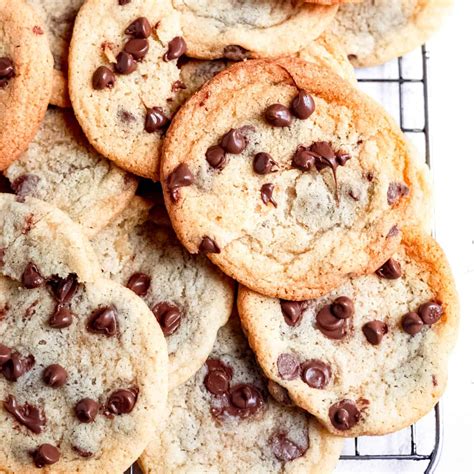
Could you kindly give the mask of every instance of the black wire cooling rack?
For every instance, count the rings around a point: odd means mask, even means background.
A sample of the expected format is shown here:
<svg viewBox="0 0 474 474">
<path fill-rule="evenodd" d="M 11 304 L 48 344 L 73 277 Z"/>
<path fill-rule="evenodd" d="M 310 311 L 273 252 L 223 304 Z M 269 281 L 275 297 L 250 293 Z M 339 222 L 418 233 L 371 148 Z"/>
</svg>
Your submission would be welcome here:
<svg viewBox="0 0 474 474">
<path fill-rule="evenodd" d="M 426 163 L 430 164 L 429 112 L 428 95 L 428 63 L 429 55 L 424 45 L 421 50 L 399 59 L 387 67 L 358 71 L 358 81 L 361 88 L 379 100 L 389 95 L 392 109 L 388 111 L 398 119 L 401 129 L 424 152 Z M 440 405 L 438 403 L 431 414 L 418 423 L 399 433 L 382 437 L 364 437 L 347 440 L 341 460 L 341 468 L 350 467 L 348 463 L 356 462 L 365 463 L 363 469 L 372 472 L 419 472 L 430 473 L 434 472 L 440 457 L 442 441 L 442 417 Z M 125 474 L 137 474 L 142 471 L 134 465 Z M 424 432 L 423 438 L 417 438 L 417 431 Z M 395 101 L 398 111 L 392 108 Z M 411 106 L 407 108 L 408 100 Z M 406 113 L 410 107 L 410 114 Z"/>
</svg>

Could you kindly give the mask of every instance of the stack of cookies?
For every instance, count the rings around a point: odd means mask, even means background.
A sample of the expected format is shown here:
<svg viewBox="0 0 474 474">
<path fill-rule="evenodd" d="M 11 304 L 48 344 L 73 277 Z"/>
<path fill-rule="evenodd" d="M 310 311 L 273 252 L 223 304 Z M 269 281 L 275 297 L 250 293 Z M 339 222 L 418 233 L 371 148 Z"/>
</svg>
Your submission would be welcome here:
<svg viewBox="0 0 474 474">
<path fill-rule="evenodd" d="M 353 66 L 378 65 L 420 46 L 438 26 L 450 5 L 448 0 L 170 0 L 0 0 L 0 275 L 0 473 L 28 473 L 36 468 L 53 473 L 122 472 L 137 460 L 145 473 L 210 472 L 330 472 L 337 465 L 344 437 L 381 435 L 402 429 L 428 413 L 443 394 L 447 379 L 447 358 L 455 340 L 458 321 L 458 301 L 449 265 L 440 247 L 430 235 L 430 174 L 391 116 L 357 88 Z"/>
</svg>

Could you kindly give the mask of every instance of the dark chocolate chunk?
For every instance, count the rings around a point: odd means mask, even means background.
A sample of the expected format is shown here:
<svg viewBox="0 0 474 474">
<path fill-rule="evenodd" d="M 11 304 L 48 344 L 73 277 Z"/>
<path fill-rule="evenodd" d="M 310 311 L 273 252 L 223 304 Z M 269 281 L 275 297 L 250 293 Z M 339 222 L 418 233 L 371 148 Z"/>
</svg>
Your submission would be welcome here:
<svg viewBox="0 0 474 474">
<path fill-rule="evenodd" d="M 55 298 L 57 302 L 62 304 L 66 304 L 70 303 L 76 292 L 78 288 L 77 276 L 74 274 L 69 274 L 66 278 L 62 278 L 58 276 L 55 276 L 49 279 L 48 283 Z"/>
<path fill-rule="evenodd" d="M 135 273 L 130 277 L 126 286 L 132 291 L 139 296 L 145 296 L 150 286 L 151 280 L 149 276 L 143 273 Z"/>
<path fill-rule="evenodd" d="M 121 415 L 130 413 L 132 411 L 136 404 L 138 396 L 138 388 L 130 388 L 128 389 L 120 389 L 115 391 L 109 396 L 106 404 L 105 411 L 106 415 Z"/>
<path fill-rule="evenodd" d="M 278 127 L 286 127 L 290 126 L 292 121 L 292 117 L 291 113 L 289 109 L 283 105 L 279 104 L 274 104 L 265 109 L 265 118 L 268 123 L 273 126 Z"/>
<path fill-rule="evenodd" d="M 48 322 L 50 327 L 57 329 L 62 329 L 68 327 L 72 324 L 73 320 L 73 315 L 70 309 L 66 305 L 62 304 L 57 304 L 55 311 L 50 317 Z"/>
<path fill-rule="evenodd" d="M 211 146 L 206 152 L 206 160 L 212 168 L 216 169 L 221 170 L 225 167 L 228 162 L 228 157 L 227 157 L 224 149 L 221 146 L 217 145 L 215 146 Z"/>
<path fill-rule="evenodd" d="M 28 289 L 32 289 L 40 287 L 45 283 L 45 280 L 34 263 L 30 262 L 27 265 L 23 273 L 22 278 L 22 282 L 24 287 Z"/>
<path fill-rule="evenodd" d="M 45 384 L 53 388 L 58 388 L 63 386 L 67 382 L 68 375 L 65 369 L 61 366 L 57 364 L 52 364 L 46 368 L 43 372 L 43 380 Z"/>
<path fill-rule="evenodd" d="M 96 90 L 102 90 L 106 88 L 110 89 L 114 87 L 116 80 L 114 73 L 109 68 L 104 66 L 100 66 L 94 73 L 92 79 L 92 87 Z"/>
<path fill-rule="evenodd" d="M 410 312 L 403 316 L 401 323 L 403 330 L 407 333 L 413 336 L 420 332 L 424 325 L 423 321 L 419 315 L 415 312 Z"/>
<path fill-rule="evenodd" d="M 293 100 L 291 104 L 291 108 L 293 113 L 297 118 L 302 119 L 306 119 L 310 117 L 315 109 L 315 103 L 313 98 L 308 92 L 304 90 L 300 90 L 297 95 Z"/>
<path fill-rule="evenodd" d="M 130 24 L 125 30 L 125 34 L 133 36 L 134 38 L 143 39 L 147 38 L 151 35 L 152 29 L 150 24 L 147 18 L 143 17 L 139 17 Z"/>
<path fill-rule="evenodd" d="M 149 43 L 147 39 L 139 38 L 135 38 L 127 41 L 124 46 L 124 52 L 131 54 L 135 60 L 140 61 L 145 57 L 149 49 Z"/>
<path fill-rule="evenodd" d="M 163 58 L 165 62 L 172 61 L 170 60 L 178 59 L 186 53 L 187 49 L 186 43 L 183 37 L 174 37 L 168 44 L 168 50 L 165 54 Z"/>
<path fill-rule="evenodd" d="M 247 142 L 245 138 L 240 129 L 231 129 L 221 138 L 220 145 L 227 153 L 235 154 L 239 154 L 247 147 Z"/>
<path fill-rule="evenodd" d="M 290 326 L 296 326 L 300 321 L 302 317 L 303 312 L 306 306 L 306 302 L 299 302 L 280 300 L 280 304 L 282 313 L 286 322 Z"/>
<path fill-rule="evenodd" d="M 319 360 L 315 359 L 311 359 L 301 364 L 301 377 L 304 382 L 311 387 L 317 389 L 324 389 L 328 384 L 331 378 L 331 371 L 330 366 Z"/>
<path fill-rule="evenodd" d="M 381 343 L 384 336 L 388 332 L 388 328 L 386 324 L 379 320 L 375 320 L 367 323 L 363 325 L 362 330 L 368 342 L 373 345 L 378 345 Z"/>
<path fill-rule="evenodd" d="M 94 421 L 99 411 L 100 406 L 98 402 L 90 398 L 84 398 L 77 403 L 75 407 L 75 414 L 78 420 L 83 423 L 90 423 Z"/>
<path fill-rule="evenodd" d="M 160 302 L 153 307 L 152 311 L 156 318 L 165 336 L 168 336 L 174 333 L 180 326 L 182 317 L 181 312 L 177 305 L 169 302 Z"/>
<path fill-rule="evenodd" d="M 390 259 L 385 262 L 376 272 L 377 275 L 383 278 L 392 280 L 400 278 L 402 274 L 401 267 L 400 263 L 391 257 Z"/>
<path fill-rule="evenodd" d="M 232 370 L 221 361 L 216 359 L 209 359 L 207 363 L 208 372 L 204 380 L 204 384 L 207 390 L 214 395 L 221 395 L 228 392 L 230 388 L 230 382 L 232 378 Z"/>
<path fill-rule="evenodd" d="M 277 203 L 273 197 L 273 193 L 275 185 L 271 183 L 267 183 L 263 185 L 262 186 L 260 191 L 261 195 L 261 198 L 264 204 L 267 205 L 270 203 L 276 208 L 277 207 Z"/>
<path fill-rule="evenodd" d="M 261 152 L 256 154 L 253 160 L 253 168 L 254 172 L 260 175 L 265 175 L 275 171 L 277 165 L 275 161 L 274 161 L 269 153 Z"/>
<path fill-rule="evenodd" d="M 92 314 L 89 318 L 87 324 L 87 328 L 90 332 L 104 335 L 108 337 L 114 336 L 118 331 L 118 322 L 117 320 L 118 316 L 116 307 L 112 305 L 105 307 L 101 307 L 96 310 Z"/>
<path fill-rule="evenodd" d="M 169 123 L 169 119 L 164 113 L 162 107 L 153 107 L 147 109 L 144 128 L 147 133 L 153 133 L 158 131 L 166 127 Z"/>
<path fill-rule="evenodd" d="M 354 401 L 346 399 L 332 405 L 329 409 L 329 417 L 333 426 L 338 430 L 343 431 L 349 430 L 355 426 L 359 421 L 361 417 L 361 414 Z"/>
<path fill-rule="evenodd" d="M 137 68 L 137 63 L 133 56 L 129 52 L 121 51 L 116 58 L 116 62 L 114 67 L 116 72 L 120 74 L 127 75 L 133 73 Z"/>
</svg>

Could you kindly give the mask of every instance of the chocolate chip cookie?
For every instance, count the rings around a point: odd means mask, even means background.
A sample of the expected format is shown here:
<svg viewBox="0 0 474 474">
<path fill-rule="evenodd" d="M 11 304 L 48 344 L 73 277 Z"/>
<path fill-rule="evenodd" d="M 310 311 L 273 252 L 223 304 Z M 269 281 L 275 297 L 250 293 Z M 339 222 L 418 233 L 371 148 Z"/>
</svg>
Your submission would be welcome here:
<svg viewBox="0 0 474 474">
<path fill-rule="evenodd" d="M 127 3 L 114 0 L 88 0 L 81 9 L 76 19 L 70 48 L 69 67 L 69 89 L 74 112 L 88 139 L 99 152 L 123 168 L 136 174 L 156 180 L 159 175 L 158 165 L 162 140 L 174 111 L 174 97 L 176 93 L 176 83 L 179 79 L 178 59 L 186 52 L 186 43 L 182 36 L 178 15 L 171 5 L 170 0 L 136 0 Z"/>
<path fill-rule="evenodd" d="M 361 3 L 342 5 L 339 9 L 335 20 L 330 29 L 342 42 L 352 63 L 356 66 L 361 67 L 378 65 L 405 54 L 426 42 L 429 37 L 438 29 L 443 19 L 448 13 L 452 5 L 452 0 L 381 0 L 369 1 L 365 0 Z"/>
<path fill-rule="evenodd" d="M 189 252 L 205 254 L 226 273 L 256 291 L 271 296 L 299 300 L 320 296 L 340 284 L 349 275 L 369 273 L 386 261 L 397 248 L 400 238 L 397 225 L 411 219 L 416 194 L 410 190 L 418 178 L 406 142 L 400 130 L 378 105 L 327 68 L 321 60 L 319 65 L 285 57 L 277 61 L 253 60 L 235 65 L 219 74 L 190 99 L 177 114 L 168 132 L 164 149 L 162 173 L 166 204 L 178 236 Z M 200 123 L 201 127 L 190 129 L 188 123 Z"/>
<path fill-rule="evenodd" d="M 53 60 L 49 48 L 44 25 L 34 9 L 29 6 L 23 1 L 13 2 L 6 0 L 0 0 L 0 70 L 0 171 L 4 169 L 24 151 L 33 137 L 46 111 L 51 91 L 53 67 Z"/>
<path fill-rule="evenodd" d="M 126 286 L 142 298 L 152 311 L 166 338 L 169 356 L 169 387 L 173 388 L 183 383 L 198 371 L 211 351 L 218 329 L 225 324 L 231 313 L 234 289 L 234 284 L 204 257 L 190 255 L 177 240 L 167 219 L 163 204 L 158 204 L 150 211 L 152 205 L 137 196 L 125 212 L 95 238 L 93 244 L 102 267 L 104 275 Z"/>
<path fill-rule="evenodd" d="M 1 253 L 0 276 L 0 429 L 2 440 L 0 451 L 0 466 L 4 473 L 26 473 L 45 467 L 50 472 L 123 472 L 139 455 L 163 418 L 167 395 L 167 364 L 166 343 L 149 309 L 136 295 L 114 282 L 103 279 L 89 243 L 81 234 L 81 229 L 67 215 L 47 204 L 32 198 L 20 198 L 3 194 L 0 198 L 0 245 Z"/>
<path fill-rule="evenodd" d="M 188 49 L 188 54 L 193 57 L 205 59 L 225 58 L 230 59 L 240 59 L 252 57 L 275 57 L 297 52 L 319 36 L 333 20 L 337 7 L 306 4 L 300 0 L 290 2 L 284 0 L 172 0 L 173 5 L 181 15 L 181 22 Z"/>
<path fill-rule="evenodd" d="M 447 358 L 455 339 L 458 323 L 458 302 L 451 271 L 442 250 L 432 238 L 413 229 L 404 229 L 402 247 L 373 274 L 352 278 L 320 299 L 298 302 L 266 298 L 241 287 L 239 294 L 239 310 L 250 342 L 267 376 L 287 389 L 292 399 L 317 417 L 331 433 L 343 436 L 380 435 L 399 430 L 413 423 L 429 412 L 445 390 L 447 375 Z"/>
<path fill-rule="evenodd" d="M 166 429 L 152 441 L 140 459 L 140 465 L 145 474 L 161 472 L 217 472 L 222 473 L 247 472 L 296 473 L 307 472 L 330 473 L 337 462 L 341 449 L 341 441 L 320 428 L 314 419 L 301 410 L 292 406 L 284 389 L 274 384 L 271 391 L 277 399 L 270 396 L 266 379 L 262 376 L 235 317 L 219 331 L 212 353 L 205 364 L 196 375 L 184 385 L 171 391 L 169 395 L 169 416 Z"/>
<path fill-rule="evenodd" d="M 25 153 L 6 170 L 5 174 L 9 180 L 14 191 L 20 197 L 31 196 L 47 201 L 69 214 L 71 218 L 82 226 L 86 234 L 91 237 L 107 225 L 110 220 L 124 209 L 132 198 L 137 187 L 137 180 L 131 175 L 123 171 L 101 156 L 88 144 L 72 112 L 59 109 L 49 109 L 35 138 Z"/>
</svg>

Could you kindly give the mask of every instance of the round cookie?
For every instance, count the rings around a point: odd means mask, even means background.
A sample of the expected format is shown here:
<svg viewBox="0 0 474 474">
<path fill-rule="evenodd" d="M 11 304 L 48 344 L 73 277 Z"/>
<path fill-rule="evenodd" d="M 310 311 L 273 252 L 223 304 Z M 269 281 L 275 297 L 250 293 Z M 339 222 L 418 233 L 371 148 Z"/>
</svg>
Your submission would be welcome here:
<svg viewBox="0 0 474 474">
<path fill-rule="evenodd" d="M 431 237 L 413 229 L 404 229 L 402 247 L 376 273 L 351 279 L 320 299 L 297 303 L 263 297 L 244 288 L 239 291 L 239 311 L 250 342 L 267 376 L 287 389 L 292 399 L 319 419 L 330 432 L 341 436 L 380 435 L 401 429 L 413 423 L 429 412 L 444 392 L 447 378 L 447 358 L 455 340 L 458 324 L 458 302 L 453 279 L 446 257 L 438 245 Z"/>
<path fill-rule="evenodd" d="M 232 311 L 234 284 L 204 257 L 190 255 L 177 240 L 167 219 L 163 204 L 158 204 L 149 216 L 151 205 L 137 196 L 125 212 L 94 239 L 93 244 L 103 270 L 104 275 L 135 291 L 145 302 L 153 312 L 166 337 L 169 357 L 169 385 L 170 389 L 182 384 L 198 371 L 211 351 L 218 329 L 225 324 Z M 153 217 L 157 223 L 151 221 L 149 217 Z"/>
<path fill-rule="evenodd" d="M 67 85 L 68 57 L 69 45 L 76 15 L 85 0 L 27 0 L 41 14 L 47 29 L 49 43 L 54 60 L 53 86 L 50 103 L 62 107 L 70 107 L 70 103 Z"/>
<path fill-rule="evenodd" d="M 92 237 L 105 226 L 118 214 L 122 212 L 134 195 L 138 181 L 131 175 L 123 171 L 101 156 L 90 146 L 71 112 L 58 109 L 49 109 L 35 138 L 25 153 L 4 172 L 18 196 L 30 196 L 49 202 L 69 214 L 71 218 L 82 226 L 87 236 Z"/>
<path fill-rule="evenodd" d="M 328 473 L 333 470 L 341 452 L 342 441 L 322 430 L 315 420 L 302 410 L 278 402 L 269 395 L 264 378 L 242 333 L 237 317 L 232 317 L 225 327 L 220 329 L 213 351 L 206 363 L 196 375 L 184 385 L 171 391 L 169 396 L 167 428 L 152 441 L 139 460 L 140 466 L 145 474 L 164 472 L 182 473 L 187 472 L 213 472 L 226 473 L 245 472 L 298 473 L 307 472 Z"/>
<path fill-rule="evenodd" d="M 204 59 L 214 59 L 218 58 L 239 59 L 254 57 L 274 57 L 294 53 L 302 49 L 323 32 L 334 18 L 337 8 L 317 5 L 309 5 L 300 0 L 290 2 L 283 0 L 172 0 L 174 6 L 181 15 L 181 22 L 188 49 L 188 56 Z"/>
<path fill-rule="evenodd" d="M 53 64 L 52 57 L 42 23 L 35 11 L 22 0 L 14 2 L 7 0 L 0 0 L 0 23 L 2 27 L 0 31 L 0 131 L 0 171 L 4 169 L 24 151 L 33 137 L 46 111 L 51 91 Z"/>
<path fill-rule="evenodd" d="M 179 75 L 177 61 L 187 48 L 182 37 L 178 14 L 173 9 L 169 0 L 138 0 L 121 4 L 115 0 L 87 0 L 76 18 L 69 56 L 69 90 L 75 114 L 89 141 L 100 153 L 128 171 L 155 180 L 159 179 L 159 159 L 163 136 L 174 111 L 173 100 Z"/>
<path fill-rule="evenodd" d="M 376 269 L 396 250 L 400 237 L 397 225 L 416 215 L 414 193 L 409 190 L 417 181 L 417 174 L 402 132 L 377 104 L 333 73 L 322 63 L 314 64 L 290 58 L 274 61 L 258 60 L 237 64 L 219 74 L 190 99 L 176 115 L 166 137 L 162 165 L 162 179 L 166 204 L 179 239 L 191 253 L 203 252 L 226 273 L 255 291 L 272 296 L 298 300 L 320 296 L 341 283 L 349 275 L 366 273 Z M 190 131 L 188 123 L 204 124 Z"/>
<path fill-rule="evenodd" d="M 30 198 L 20 202 L 10 195 L 0 195 L 0 246 L 2 256 L 0 270 L 0 304 L 1 312 L 0 339 L 0 420 L 2 443 L 0 450 L 0 464 L 2 472 L 19 474 L 32 472 L 37 467 L 47 466 L 47 472 L 68 473 L 123 472 L 139 455 L 163 419 L 167 395 L 167 357 L 165 340 L 147 306 L 134 294 L 120 285 L 102 278 L 89 243 L 81 234 L 81 229 L 62 212 L 40 201 Z"/>
<path fill-rule="evenodd" d="M 381 0 L 369 1 L 365 0 L 361 3 L 342 5 L 339 9 L 330 31 L 340 39 L 354 66 L 363 67 L 379 65 L 397 57 L 401 56 L 425 43 L 428 39 L 440 26 L 443 19 L 449 12 L 452 5 L 452 0 Z"/>
</svg>

